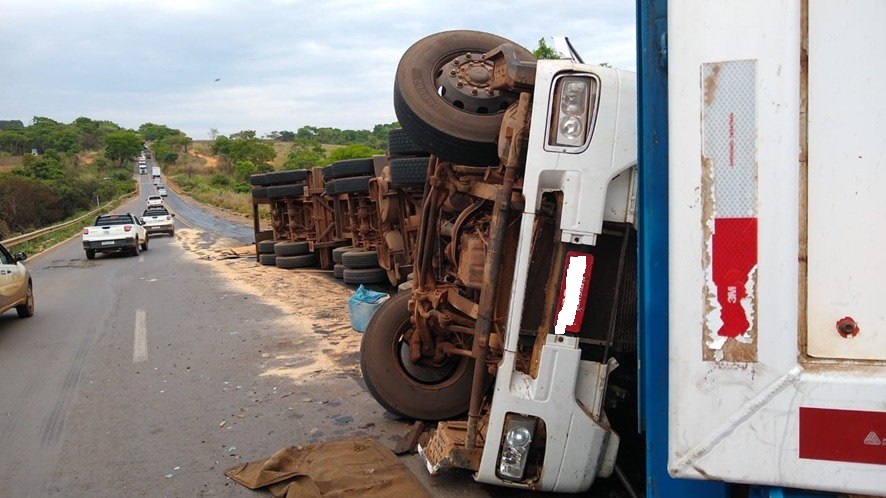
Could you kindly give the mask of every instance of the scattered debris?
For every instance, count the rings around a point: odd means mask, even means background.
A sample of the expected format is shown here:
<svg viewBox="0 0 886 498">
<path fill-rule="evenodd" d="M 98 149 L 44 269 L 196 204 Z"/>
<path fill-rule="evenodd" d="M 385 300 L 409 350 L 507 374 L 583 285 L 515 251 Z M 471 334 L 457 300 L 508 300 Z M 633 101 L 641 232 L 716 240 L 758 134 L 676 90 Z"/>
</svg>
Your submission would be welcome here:
<svg viewBox="0 0 886 498">
<path fill-rule="evenodd" d="M 226 425 L 226 421 L 222 421 L 219 423 L 219 427 L 224 427 Z"/>
</svg>

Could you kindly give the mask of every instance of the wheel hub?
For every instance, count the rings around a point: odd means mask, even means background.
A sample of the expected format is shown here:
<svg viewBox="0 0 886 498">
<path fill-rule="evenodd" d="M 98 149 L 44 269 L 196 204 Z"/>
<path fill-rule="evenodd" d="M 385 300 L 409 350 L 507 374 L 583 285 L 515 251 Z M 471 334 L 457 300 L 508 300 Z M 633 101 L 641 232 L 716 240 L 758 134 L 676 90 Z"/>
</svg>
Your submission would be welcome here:
<svg viewBox="0 0 886 498">
<path fill-rule="evenodd" d="M 465 53 L 446 63 L 437 73 L 437 77 L 435 81 L 438 93 L 442 98 L 455 107 L 476 114 L 495 114 L 504 110 L 515 101 L 514 97 L 490 88 L 493 77 L 493 64 L 485 60 L 482 55 L 471 53 Z"/>
<path fill-rule="evenodd" d="M 400 352 L 400 361 L 407 374 L 420 382 L 432 384 L 440 382 L 448 378 L 455 370 L 458 366 L 458 361 L 448 361 L 440 366 L 427 366 L 412 362 L 410 358 L 410 349 L 408 341 L 400 341 L 399 354 Z"/>
</svg>

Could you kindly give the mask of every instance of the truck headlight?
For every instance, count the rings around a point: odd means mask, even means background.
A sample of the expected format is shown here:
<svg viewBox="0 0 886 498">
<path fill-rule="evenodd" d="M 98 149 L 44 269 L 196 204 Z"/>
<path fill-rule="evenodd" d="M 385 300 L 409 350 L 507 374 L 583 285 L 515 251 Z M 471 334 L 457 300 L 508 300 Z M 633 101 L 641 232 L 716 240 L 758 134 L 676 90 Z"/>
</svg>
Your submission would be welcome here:
<svg viewBox="0 0 886 498">
<path fill-rule="evenodd" d="M 576 148 L 583 148 L 589 140 L 597 92 L 597 80 L 589 75 L 563 75 L 555 79 L 551 114 L 550 131 L 548 145 L 560 148 L 565 151 Z"/>
<path fill-rule="evenodd" d="M 505 429 L 498 466 L 498 473 L 501 478 L 518 481 L 523 479 L 531 443 L 534 435 L 536 423 L 535 418 L 515 416 L 508 417 Z"/>
</svg>

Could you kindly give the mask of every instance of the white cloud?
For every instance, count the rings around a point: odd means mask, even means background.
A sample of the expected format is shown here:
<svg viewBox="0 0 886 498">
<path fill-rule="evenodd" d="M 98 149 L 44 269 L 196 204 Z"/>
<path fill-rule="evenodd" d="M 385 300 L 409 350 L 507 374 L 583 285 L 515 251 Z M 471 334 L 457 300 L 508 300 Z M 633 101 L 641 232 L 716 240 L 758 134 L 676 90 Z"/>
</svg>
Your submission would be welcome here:
<svg viewBox="0 0 886 498">
<path fill-rule="evenodd" d="M 242 129 L 256 129 L 259 133 L 307 125 L 365 128 L 395 120 L 391 99 L 394 73 L 401 54 L 416 40 L 435 32 L 451 29 L 474 29 L 498 34 L 533 49 L 539 38 L 566 34 L 588 62 L 607 62 L 626 69 L 635 68 L 633 3 L 616 0 L 585 2 L 489 1 L 452 0 L 448 2 L 275 0 L 267 2 L 191 0 L 104 0 L 87 2 L 5 0 L 0 21 L 0 46 L 4 46 L 4 57 L 0 58 L 0 74 L 4 75 L 0 97 L 0 119 L 28 119 L 37 114 L 68 121 L 82 115 L 113 120 L 132 128 L 148 120 L 183 129 L 196 138 L 204 138 L 211 127 L 228 133 Z"/>
</svg>

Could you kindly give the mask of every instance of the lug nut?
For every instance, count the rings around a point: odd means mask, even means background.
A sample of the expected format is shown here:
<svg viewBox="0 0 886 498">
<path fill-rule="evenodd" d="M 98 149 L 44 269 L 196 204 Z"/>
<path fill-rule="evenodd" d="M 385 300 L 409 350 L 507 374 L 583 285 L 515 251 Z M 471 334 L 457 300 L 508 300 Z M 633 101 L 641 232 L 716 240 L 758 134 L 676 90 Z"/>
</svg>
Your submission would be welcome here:
<svg viewBox="0 0 886 498">
<path fill-rule="evenodd" d="M 454 76 L 458 73 L 457 72 L 455 69 L 451 69 L 453 70 L 450 70 L 449 74 L 451 75 L 449 76 Z"/>
<path fill-rule="evenodd" d="M 478 94 L 478 90 L 475 86 L 471 91 L 472 95 L 476 95 Z"/>
<path fill-rule="evenodd" d="M 473 57 L 472 56 L 470 53 L 466 53 L 468 54 L 465 54 L 465 58 L 468 60 L 469 60 Z"/>
<path fill-rule="evenodd" d="M 494 95 L 494 91 L 491 89 L 487 89 L 486 91 L 487 95 L 491 96 Z"/>
<path fill-rule="evenodd" d="M 460 88 L 463 87 L 463 83 L 460 81 L 459 80 L 456 84 L 456 86 Z"/>
</svg>

